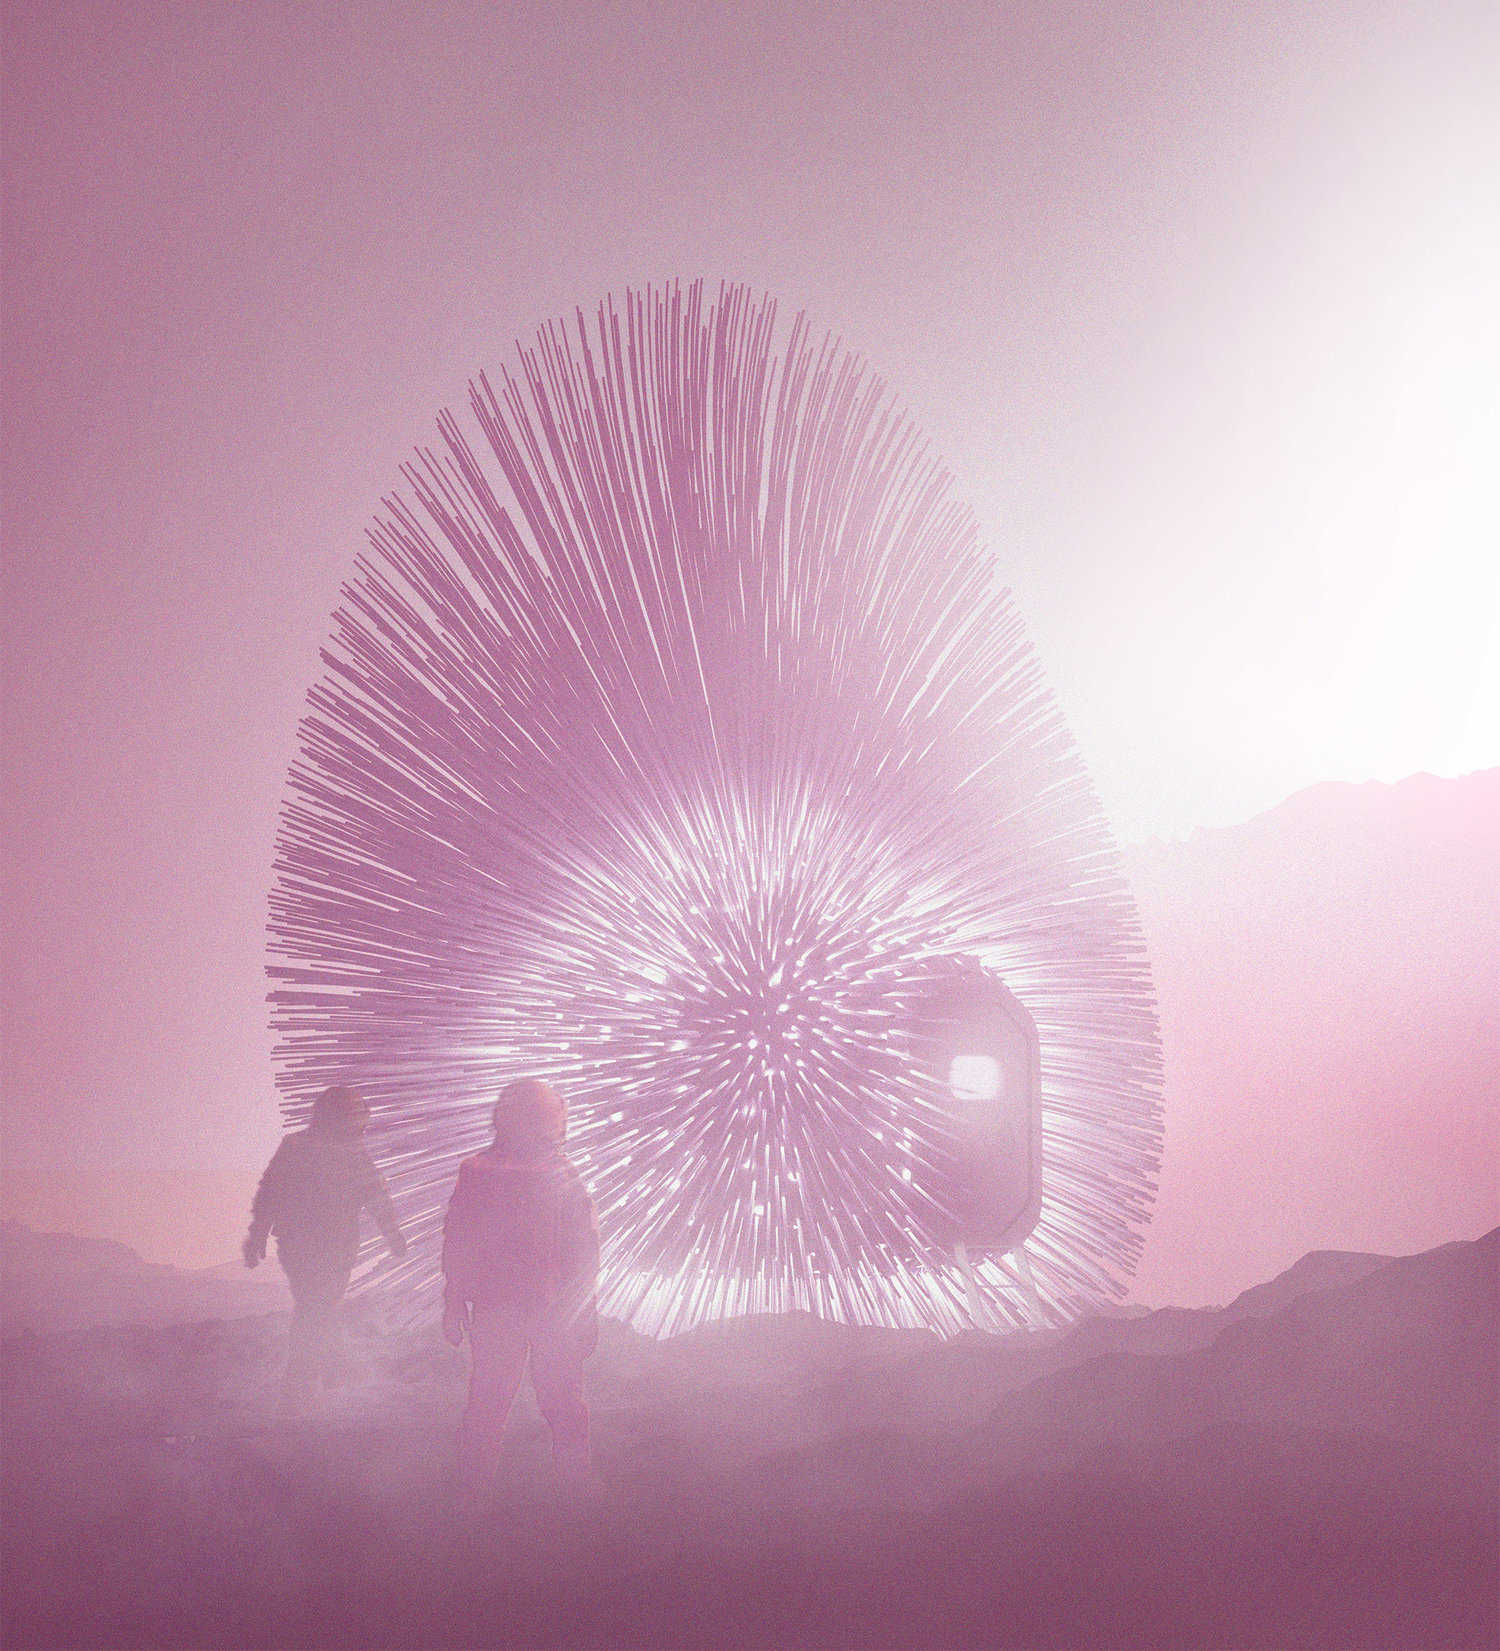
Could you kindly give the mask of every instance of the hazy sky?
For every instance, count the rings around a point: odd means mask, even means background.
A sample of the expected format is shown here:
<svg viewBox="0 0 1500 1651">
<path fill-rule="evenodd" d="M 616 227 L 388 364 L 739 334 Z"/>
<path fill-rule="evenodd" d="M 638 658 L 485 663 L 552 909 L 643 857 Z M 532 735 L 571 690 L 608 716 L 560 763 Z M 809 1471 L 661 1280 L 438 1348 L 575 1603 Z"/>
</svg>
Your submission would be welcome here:
<svg viewBox="0 0 1500 1651">
<path fill-rule="evenodd" d="M 230 1254 L 256 1159 L 274 1142 L 261 938 L 280 788 L 325 625 L 380 495 L 438 411 L 537 322 L 637 282 L 696 274 L 763 286 L 870 357 L 932 437 L 978 510 L 1123 840 L 1242 820 L 1314 780 L 1458 772 L 1500 763 L 1497 255 L 1497 33 L 1491 4 L 941 4 L 266 4 L 10 5 L 5 58 L 5 302 L 6 1213 L 127 1239 L 154 1256 L 207 1262 Z"/>
</svg>

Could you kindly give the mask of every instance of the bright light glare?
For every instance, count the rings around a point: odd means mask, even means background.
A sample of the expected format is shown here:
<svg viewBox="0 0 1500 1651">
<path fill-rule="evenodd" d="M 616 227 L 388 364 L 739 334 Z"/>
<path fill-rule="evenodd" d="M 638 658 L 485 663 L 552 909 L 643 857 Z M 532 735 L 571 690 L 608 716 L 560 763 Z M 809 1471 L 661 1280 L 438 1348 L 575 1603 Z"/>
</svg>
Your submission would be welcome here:
<svg viewBox="0 0 1500 1651">
<path fill-rule="evenodd" d="M 1001 1095 L 1003 1087 L 1003 1074 L 1000 1064 L 993 1056 L 981 1055 L 955 1055 L 950 1067 L 949 1086 L 955 1098 L 961 1101 L 994 1101 Z"/>
</svg>

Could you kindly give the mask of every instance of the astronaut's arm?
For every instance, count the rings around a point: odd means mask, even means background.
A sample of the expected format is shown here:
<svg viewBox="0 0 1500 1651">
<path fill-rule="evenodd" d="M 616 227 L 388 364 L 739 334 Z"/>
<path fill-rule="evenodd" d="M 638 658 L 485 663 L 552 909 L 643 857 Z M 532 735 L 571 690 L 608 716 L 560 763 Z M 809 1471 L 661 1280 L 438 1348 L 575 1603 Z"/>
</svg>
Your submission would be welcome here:
<svg viewBox="0 0 1500 1651">
<path fill-rule="evenodd" d="M 286 1157 L 284 1142 L 277 1149 L 262 1175 L 253 1198 L 249 1226 L 241 1249 L 246 1265 L 253 1268 L 265 1257 L 268 1238 L 280 1213 L 285 1184 Z"/>
</svg>

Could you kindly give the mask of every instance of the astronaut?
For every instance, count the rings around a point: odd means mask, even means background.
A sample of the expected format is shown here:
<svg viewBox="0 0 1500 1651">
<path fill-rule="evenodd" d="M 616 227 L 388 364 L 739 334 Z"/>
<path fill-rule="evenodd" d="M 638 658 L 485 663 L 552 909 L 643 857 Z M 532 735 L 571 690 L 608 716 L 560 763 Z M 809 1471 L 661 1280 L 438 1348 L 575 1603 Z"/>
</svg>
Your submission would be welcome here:
<svg viewBox="0 0 1500 1651">
<path fill-rule="evenodd" d="M 565 1104 L 547 1083 L 523 1078 L 503 1088 L 493 1112 L 493 1145 L 463 1162 L 446 1215 L 443 1240 L 444 1332 L 455 1346 L 468 1336 L 472 1360 L 470 1391 L 459 1439 L 460 1478 L 465 1490 L 482 1492 L 492 1484 L 509 1412 L 528 1364 L 537 1402 L 551 1432 L 554 1463 L 562 1481 L 592 1486 L 588 1410 L 583 1398 L 583 1364 L 597 1343 L 598 1233 L 593 1203 L 562 1148 L 566 1124 Z"/>
<path fill-rule="evenodd" d="M 268 1235 L 276 1236 L 278 1258 L 288 1279 L 294 1303 L 283 1397 L 283 1408 L 292 1414 L 304 1407 L 317 1380 L 333 1386 L 347 1374 L 338 1313 L 358 1251 L 360 1211 L 369 1211 L 394 1257 L 405 1255 L 406 1246 L 385 1181 L 361 1141 L 370 1114 L 364 1099 L 351 1087 L 335 1084 L 316 1098 L 307 1128 L 285 1136 L 263 1174 L 253 1200 L 250 1226 L 241 1248 L 246 1266 L 253 1268 L 265 1257 Z"/>
</svg>

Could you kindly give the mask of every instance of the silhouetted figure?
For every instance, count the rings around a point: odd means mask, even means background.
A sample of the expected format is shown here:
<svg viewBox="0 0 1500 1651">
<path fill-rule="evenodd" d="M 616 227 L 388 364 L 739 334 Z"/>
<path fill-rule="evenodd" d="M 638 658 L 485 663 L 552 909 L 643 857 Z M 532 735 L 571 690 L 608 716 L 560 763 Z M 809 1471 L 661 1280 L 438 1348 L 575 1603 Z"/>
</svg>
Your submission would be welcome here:
<svg viewBox="0 0 1500 1651">
<path fill-rule="evenodd" d="M 339 1310 L 359 1248 L 359 1212 L 369 1210 L 394 1256 L 404 1255 L 406 1246 L 385 1181 L 360 1140 L 370 1115 L 365 1101 L 355 1090 L 338 1084 L 316 1099 L 307 1129 L 285 1136 L 262 1176 L 253 1201 L 250 1227 L 242 1247 L 245 1264 L 253 1269 L 265 1256 L 268 1235 L 276 1235 L 278 1258 L 288 1278 L 294 1302 L 284 1394 L 286 1409 L 299 1409 L 319 1377 L 330 1386 L 345 1375 Z"/>
<path fill-rule="evenodd" d="M 598 1235 L 592 1201 L 562 1150 L 566 1121 L 564 1102 L 547 1084 L 524 1078 L 502 1089 L 494 1110 L 495 1143 L 462 1164 L 445 1219 L 442 1260 L 445 1283 L 443 1332 L 455 1346 L 469 1334 L 472 1359 L 469 1399 L 459 1435 L 460 1478 L 471 1492 L 492 1485 L 507 1419 L 529 1357 L 531 1381 L 552 1437 L 554 1462 L 561 1478 L 579 1483 L 590 1479 L 589 1416 L 583 1397 L 583 1364 L 597 1342 Z"/>
</svg>

